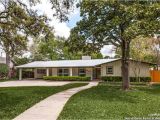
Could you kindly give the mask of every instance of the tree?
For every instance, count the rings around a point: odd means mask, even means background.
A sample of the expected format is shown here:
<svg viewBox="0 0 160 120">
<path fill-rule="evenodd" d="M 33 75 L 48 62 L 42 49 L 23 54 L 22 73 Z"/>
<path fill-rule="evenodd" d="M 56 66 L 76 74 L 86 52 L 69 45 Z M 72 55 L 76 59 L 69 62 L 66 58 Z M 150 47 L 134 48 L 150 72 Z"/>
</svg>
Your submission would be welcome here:
<svg viewBox="0 0 160 120">
<path fill-rule="evenodd" d="M 51 39 L 47 41 L 42 40 L 39 44 L 39 53 L 43 54 L 44 55 L 46 59 L 53 60 L 67 59 L 65 58 L 67 57 L 65 53 L 66 49 L 64 45 L 64 42 L 66 42 L 62 39 L 58 39 L 54 38 L 56 39 Z"/>
<path fill-rule="evenodd" d="M 145 36 L 151 36 L 159 31 L 160 22 L 159 18 L 160 6 L 159 1 L 111 1 L 113 0 L 107 1 L 102 0 L 98 1 L 92 1 L 84 0 L 79 4 L 82 20 L 78 22 L 76 27 L 71 30 L 71 34 L 69 42 L 72 50 L 83 49 L 84 51 L 88 49 L 91 51 L 99 50 L 101 48 L 105 45 L 110 44 L 120 47 L 122 52 L 122 76 L 123 80 L 122 87 L 126 91 L 129 87 L 129 68 L 130 48 L 130 44 L 132 40 L 136 37 L 140 35 Z"/>
<path fill-rule="evenodd" d="M 130 58 L 138 61 L 135 63 L 134 63 L 136 67 L 132 67 L 131 69 L 134 73 L 134 74 L 138 81 L 139 80 L 141 79 L 139 79 L 140 75 L 139 77 L 141 70 L 141 61 L 150 62 L 156 62 L 156 57 L 155 52 L 154 50 L 156 46 L 155 45 L 153 41 L 153 37 L 148 38 L 150 37 L 148 37 L 138 36 L 131 41 L 130 50 Z M 120 48 L 117 48 L 116 50 L 116 54 L 120 56 L 121 56 L 122 53 Z"/>
<path fill-rule="evenodd" d="M 153 39 L 155 38 L 151 37 L 150 38 L 148 37 L 138 36 L 131 41 L 130 50 L 130 58 L 136 60 L 148 62 L 156 62 L 155 58 L 156 56 L 155 57 L 155 52 L 154 50 L 156 46 L 155 45 Z M 116 55 L 121 56 L 122 56 L 122 53 L 120 47 L 119 47 L 117 48 L 116 49 Z"/>
<path fill-rule="evenodd" d="M 48 20 L 46 16 L 40 16 L 36 13 L 37 12 L 27 8 L 27 6 L 18 0 L 13 1 L 3 0 L 5 1 L 0 1 L 0 2 L 3 7 L 0 12 L 0 44 L 5 52 L 6 54 L 6 62 L 8 66 L 9 71 L 8 73 L 8 77 L 11 77 L 11 70 L 9 69 L 9 65 L 12 57 L 13 58 L 16 55 L 21 55 L 23 51 L 27 49 L 27 41 L 33 36 L 37 36 L 41 34 L 42 34 L 46 37 L 50 37 L 51 35 L 51 28 L 47 25 Z"/>
<path fill-rule="evenodd" d="M 159 59 L 160 61 L 160 44 L 159 37 L 160 36 L 156 35 L 153 37 L 148 37 L 138 36 L 134 39 L 131 41 L 130 50 L 130 57 L 135 60 L 149 62 L 153 63 L 157 63 L 158 66 L 160 64 Z M 116 55 L 121 56 L 122 53 L 120 48 L 118 48 L 120 47 L 116 48 Z M 158 67 L 157 68 L 158 70 Z"/>
<path fill-rule="evenodd" d="M 45 24 L 49 22 L 46 16 L 38 16 L 37 12 L 28 7 L 31 6 L 35 5 L 41 1 L 37 0 L 30 0 L 26 1 L 18 0 L 11 1 L 13 0 L 1 0 L 0 3 L 1 8 L 0 11 L 0 44 L 5 52 L 6 52 L 6 59 L 8 67 L 9 68 L 9 65 L 12 57 L 15 55 L 21 55 L 23 51 L 27 50 L 27 44 L 28 38 L 32 36 L 30 35 L 36 36 L 45 33 L 46 37 L 50 37 L 52 29 L 47 27 L 49 26 Z M 52 9 L 56 10 L 55 16 L 56 15 L 61 21 L 65 21 L 69 19 L 68 18 L 67 14 L 69 13 L 69 9 L 72 7 L 73 3 L 74 0 L 69 0 L 71 1 L 65 0 L 60 1 L 62 2 L 55 0 L 51 0 L 49 1 L 53 4 Z M 10 68 L 8 73 L 8 77 L 12 76 L 11 75 L 10 72 L 11 74 Z"/>
<path fill-rule="evenodd" d="M 26 64 L 31 61 L 30 60 L 30 59 L 26 57 L 17 57 L 17 56 L 13 58 L 14 65 L 18 66 L 21 65 Z"/>
<path fill-rule="evenodd" d="M 159 70 L 160 62 L 160 35 L 157 35 L 156 38 L 153 39 L 153 44 L 156 46 L 152 49 L 154 49 L 154 52 L 156 57 L 154 58 L 156 58 L 155 62 L 157 63 L 157 70 Z"/>
<path fill-rule="evenodd" d="M 141 72 L 141 61 L 146 61 L 146 56 L 152 55 L 153 51 L 152 49 L 153 45 L 150 43 L 152 43 L 151 39 L 142 37 L 143 36 L 139 36 L 137 37 L 131 41 L 130 50 L 130 55 L 132 59 L 137 60 L 138 60 L 135 64 L 136 67 L 131 68 L 131 70 L 133 70 L 135 76 L 138 81 L 140 81 L 140 77 L 139 79 L 140 76 L 139 76 Z"/>
<path fill-rule="evenodd" d="M 73 11 L 76 4 L 77 2 L 78 4 L 78 0 L 50 0 L 50 1 L 52 5 L 52 9 L 53 9 L 57 12 L 52 15 L 55 16 L 61 21 L 61 22 L 70 20 L 68 19 L 68 15 L 71 14 L 69 13 Z"/>
<path fill-rule="evenodd" d="M 82 52 L 83 51 L 76 51 L 76 53 L 70 52 L 69 49 L 68 45 L 66 45 L 66 43 L 67 39 L 66 41 L 64 38 L 56 37 L 58 38 L 51 38 L 47 40 L 43 38 L 39 38 L 39 39 L 38 41 L 36 37 L 36 41 L 35 39 L 34 42 L 31 46 L 30 50 L 31 54 L 31 57 L 32 61 L 43 60 L 66 60 L 71 59 L 69 60 L 76 59 L 81 59 L 82 56 L 86 54 Z M 92 50 L 92 53 L 86 55 L 90 55 L 90 56 L 95 59 L 98 58 L 103 58 L 102 54 L 100 53 L 94 53 Z"/>
</svg>

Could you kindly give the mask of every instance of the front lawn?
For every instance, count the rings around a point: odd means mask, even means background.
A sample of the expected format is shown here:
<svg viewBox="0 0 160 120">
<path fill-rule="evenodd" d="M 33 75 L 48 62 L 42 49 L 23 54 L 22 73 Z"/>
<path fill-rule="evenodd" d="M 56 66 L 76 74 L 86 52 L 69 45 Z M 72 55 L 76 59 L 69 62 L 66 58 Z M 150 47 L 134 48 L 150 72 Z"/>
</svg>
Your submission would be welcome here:
<svg viewBox="0 0 160 120">
<path fill-rule="evenodd" d="M 0 120 L 11 119 L 12 119 L 24 111 L 40 101 L 49 96 L 58 92 L 66 90 L 71 88 L 83 86 L 89 84 L 87 83 L 72 83 L 74 84 L 69 84 L 62 86 L 54 86 L 48 87 L 50 86 L 44 87 L 12 87 L 0 88 Z"/>
<path fill-rule="evenodd" d="M 4 82 L 11 81 L 15 81 L 19 79 L 17 78 L 12 79 L 14 78 L 10 79 L 0 79 L 0 82 Z"/>
<path fill-rule="evenodd" d="M 154 117 L 160 117 L 160 85 L 156 85 L 152 86 L 134 84 L 134 85 L 131 90 L 127 91 L 122 91 L 121 88 L 120 84 L 114 85 L 115 84 L 101 83 L 97 86 L 80 92 L 71 97 L 71 98 L 65 106 L 62 112 L 59 117 L 59 119 L 111 119 L 122 119 L 134 117 L 140 118 L 145 117 L 149 118 Z"/>
</svg>

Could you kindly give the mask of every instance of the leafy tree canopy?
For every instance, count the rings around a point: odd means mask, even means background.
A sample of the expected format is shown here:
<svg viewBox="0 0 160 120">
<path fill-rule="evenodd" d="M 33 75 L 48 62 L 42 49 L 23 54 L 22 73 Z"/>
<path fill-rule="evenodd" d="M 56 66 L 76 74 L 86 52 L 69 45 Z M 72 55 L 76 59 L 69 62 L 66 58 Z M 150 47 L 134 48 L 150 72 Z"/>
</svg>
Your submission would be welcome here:
<svg viewBox="0 0 160 120">
<path fill-rule="evenodd" d="M 110 0 L 106 1 L 102 0 L 97 0 L 91 1 L 87 0 L 83 0 L 83 1 L 79 3 L 82 20 L 78 22 L 76 27 L 71 30 L 71 35 L 69 41 L 71 50 L 75 50 L 80 49 L 86 51 L 91 50 L 89 51 L 93 51 L 97 50 L 98 51 L 105 45 L 111 44 L 120 47 L 122 52 L 122 71 L 123 85 L 123 89 L 128 89 L 129 87 L 129 68 L 130 48 L 130 44 L 133 39 L 140 35 L 145 36 L 152 36 L 156 33 L 160 32 L 159 25 L 160 27 L 160 2 L 158 1 L 142 1 L 138 0 L 134 1 L 122 1 Z"/>
<path fill-rule="evenodd" d="M 2 0 L 1 2 L 0 0 L 0 4 L 2 8 L 0 11 L 0 47 L 1 45 L 6 54 L 6 62 L 9 68 L 10 60 L 16 55 L 21 55 L 23 51 L 27 49 L 27 43 L 30 38 L 35 37 L 41 35 L 45 36 L 46 39 L 53 36 L 51 27 L 49 27 L 48 22 L 49 21 L 47 17 L 43 15 L 39 16 L 36 11 L 34 11 L 31 9 L 30 9 L 24 4 L 20 1 L 18 0 L 13 1 L 11 0 Z M 8 77 L 10 76 L 11 71 L 9 71 Z"/>
<path fill-rule="evenodd" d="M 74 52 L 69 51 L 69 48 L 67 44 L 66 46 L 66 42 L 67 40 L 63 38 L 57 37 L 59 38 L 52 38 L 48 40 L 46 40 L 43 38 L 39 38 L 39 40 L 36 39 L 32 45 L 30 49 L 31 53 L 31 57 L 32 61 L 39 60 L 60 60 L 67 59 L 65 60 L 72 59 L 82 59 L 80 58 L 84 55 L 89 55 L 87 54 L 86 54 L 81 51 L 76 51 L 76 53 Z M 93 53 L 89 54 L 92 58 L 96 59 L 97 58 L 103 58 L 102 54 L 100 53 L 91 52 Z"/>
<path fill-rule="evenodd" d="M 30 59 L 26 57 L 19 57 L 15 56 L 13 59 L 14 65 L 16 66 L 26 64 L 30 62 Z"/>
<path fill-rule="evenodd" d="M 152 37 L 149 38 L 149 37 L 138 36 L 131 41 L 130 50 L 130 58 L 134 59 L 135 60 L 150 62 L 152 62 L 156 63 L 156 56 L 155 52 L 156 46 L 154 40 L 154 38 Z M 119 48 L 120 47 L 116 48 L 116 55 L 121 57 L 122 55 L 121 49 Z"/>
<path fill-rule="evenodd" d="M 79 3 L 82 20 L 78 22 L 76 27 L 72 29 L 70 39 L 70 43 L 73 49 L 82 49 L 78 47 L 77 46 L 81 45 L 80 47 L 84 47 L 82 45 L 88 45 L 88 48 L 92 46 L 93 49 L 97 48 L 98 50 L 103 46 L 108 44 L 112 44 L 116 46 L 120 46 L 122 44 L 123 40 L 129 42 L 133 39 L 139 35 L 146 35 L 144 36 L 152 35 L 158 32 L 159 32 L 159 27 L 160 23 L 159 19 L 160 5 L 158 1 L 154 1 L 150 2 L 146 1 L 111 1 L 113 0 L 107 1 L 102 0 L 98 1 L 92 1 L 84 0 L 80 4 Z"/>
</svg>

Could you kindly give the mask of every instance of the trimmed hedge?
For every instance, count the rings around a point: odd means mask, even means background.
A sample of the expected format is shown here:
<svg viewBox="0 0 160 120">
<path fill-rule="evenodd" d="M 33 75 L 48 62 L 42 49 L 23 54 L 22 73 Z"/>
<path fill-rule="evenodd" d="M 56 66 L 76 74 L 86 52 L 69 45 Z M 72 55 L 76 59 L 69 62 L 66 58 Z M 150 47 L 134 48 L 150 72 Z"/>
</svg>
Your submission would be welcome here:
<svg viewBox="0 0 160 120">
<path fill-rule="evenodd" d="M 151 77 L 130 77 L 130 81 L 133 82 L 150 82 L 151 81 Z"/>
<path fill-rule="evenodd" d="M 60 81 L 90 81 L 91 79 L 91 77 L 87 77 L 73 76 L 43 76 L 43 79 L 46 80 Z"/>
<path fill-rule="evenodd" d="M 118 76 L 103 76 L 102 75 L 101 80 L 105 81 L 109 81 L 110 82 L 111 81 L 118 82 L 122 81 L 122 77 Z"/>
<path fill-rule="evenodd" d="M 102 75 L 101 80 L 111 82 L 109 81 L 114 82 L 118 82 L 122 81 L 122 77 L 120 76 L 103 76 Z M 130 77 L 130 82 L 150 82 L 151 80 L 151 78 L 149 77 Z"/>
</svg>

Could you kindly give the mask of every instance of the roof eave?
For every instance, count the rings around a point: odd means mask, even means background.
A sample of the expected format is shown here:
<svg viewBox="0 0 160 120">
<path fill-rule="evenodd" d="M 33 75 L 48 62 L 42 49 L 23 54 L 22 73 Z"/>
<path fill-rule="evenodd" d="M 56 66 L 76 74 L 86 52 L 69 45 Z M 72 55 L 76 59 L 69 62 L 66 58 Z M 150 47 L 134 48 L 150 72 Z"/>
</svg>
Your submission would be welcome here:
<svg viewBox="0 0 160 120">
<path fill-rule="evenodd" d="M 20 67 L 22 66 L 18 66 L 15 68 L 27 68 L 25 69 L 30 68 L 68 68 L 73 67 L 71 68 L 82 67 L 94 67 L 98 65 L 93 65 L 95 66 L 53 66 L 39 67 L 35 66 L 31 67 L 22 67 L 24 66 Z"/>
</svg>

